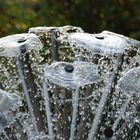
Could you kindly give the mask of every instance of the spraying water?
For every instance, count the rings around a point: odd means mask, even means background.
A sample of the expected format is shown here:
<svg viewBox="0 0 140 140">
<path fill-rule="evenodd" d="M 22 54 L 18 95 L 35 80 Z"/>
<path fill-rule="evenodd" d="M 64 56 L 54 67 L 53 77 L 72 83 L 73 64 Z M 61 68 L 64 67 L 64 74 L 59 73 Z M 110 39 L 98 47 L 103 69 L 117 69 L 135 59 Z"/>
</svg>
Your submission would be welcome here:
<svg viewBox="0 0 140 140">
<path fill-rule="evenodd" d="M 9 106 L 18 107 L 16 100 L 13 96 L 7 99 L 11 102 L 4 99 L 2 110 L 0 117 L 1 120 L 0 129 L 6 133 L 3 139 L 13 139 L 11 138 L 21 139 L 21 138 L 30 140 L 34 139 L 38 140 L 57 139 L 69 139 L 73 140 L 98 139 L 138 139 L 140 131 L 139 112 L 139 62 L 140 58 L 139 48 L 140 42 L 125 36 L 108 31 L 104 31 L 100 33 L 92 34 L 84 33 L 84 31 L 80 28 L 72 26 L 65 26 L 63 27 L 34 27 L 29 30 L 30 34 L 20 34 L 8 36 L 0 39 L 0 54 L 1 58 L 0 71 L 1 73 L 0 78 L 3 85 L 4 89 L 10 90 L 17 93 L 18 90 L 22 96 L 21 83 L 24 88 L 24 95 L 26 95 L 26 100 L 31 116 L 26 115 L 27 111 L 26 108 L 23 114 L 25 114 L 26 118 L 23 117 L 21 122 L 24 128 L 23 130 L 27 133 L 27 138 L 20 133 L 21 137 L 8 134 L 10 130 L 4 128 L 8 126 L 11 127 L 15 118 L 11 115 L 9 115 L 11 119 L 8 118 Z M 57 30 L 55 41 L 57 44 L 57 57 L 59 57 L 60 62 L 52 62 L 52 61 L 57 61 L 51 46 L 55 46 L 54 42 L 51 38 L 55 36 L 51 32 Z M 41 53 L 38 58 L 29 50 L 38 50 L 41 49 Z M 17 66 L 21 80 L 17 77 L 15 64 L 19 64 Z M 43 96 L 39 98 L 37 92 L 42 93 Z M 77 61 L 80 55 L 83 61 Z M 55 95 L 57 90 L 59 92 L 57 99 Z M 7 64 L 3 59 L 8 59 Z M 55 126 L 56 118 L 58 127 Z M 43 111 L 45 115 L 41 114 L 40 111 Z M 42 46 L 41 40 L 45 44 Z M 32 123 L 35 129 L 32 129 Z M 16 72 L 12 72 L 14 68 Z M 61 128 L 60 132 L 57 128 Z M 32 61 L 36 63 L 31 64 Z M 58 89 L 56 90 L 56 84 Z M 6 101 L 9 104 L 5 104 Z"/>
</svg>

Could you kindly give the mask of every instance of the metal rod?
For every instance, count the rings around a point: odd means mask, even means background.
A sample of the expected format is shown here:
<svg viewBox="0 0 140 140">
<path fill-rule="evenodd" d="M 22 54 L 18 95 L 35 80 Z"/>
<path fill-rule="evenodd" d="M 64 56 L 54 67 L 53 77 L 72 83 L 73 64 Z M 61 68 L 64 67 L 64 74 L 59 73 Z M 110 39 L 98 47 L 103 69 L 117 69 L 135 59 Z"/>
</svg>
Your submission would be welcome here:
<svg viewBox="0 0 140 140">
<path fill-rule="evenodd" d="M 20 77 L 22 84 L 24 92 L 25 98 L 26 96 L 27 104 L 31 117 L 34 128 L 37 134 L 39 134 L 39 132 L 36 119 L 34 114 L 32 105 L 31 100 L 29 95 L 27 86 L 25 80 L 25 79 L 21 65 L 20 61 L 18 57 L 16 57 L 16 62 L 18 73 Z"/>
<path fill-rule="evenodd" d="M 118 63 L 112 74 L 111 81 L 110 79 L 110 84 L 106 85 L 106 86 L 103 93 L 101 98 L 97 109 L 95 115 L 92 125 L 90 132 L 88 136 L 88 140 L 94 140 L 95 137 L 99 128 L 101 121 L 104 109 L 107 102 L 108 97 L 114 87 L 114 85 L 119 69 L 120 68 L 122 64 L 123 56 L 122 54 L 119 54 L 117 59 L 118 61 Z"/>
<path fill-rule="evenodd" d="M 64 102 L 63 117 L 64 124 L 63 127 L 63 138 L 65 139 L 69 139 L 70 137 L 70 129 L 71 121 L 71 117 L 72 111 L 71 113 L 72 107 L 72 100 L 73 102 L 72 97 L 72 92 L 70 90 L 66 89 L 65 90 L 65 95 Z M 71 99 L 71 102 L 67 102 L 67 99 Z"/>
<path fill-rule="evenodd" d="M 52 121 L 51 112 L 50 105 L 50 101 L 48 93 L 48 88 L 47 83 L 44 79 L 43 86 L 43 90 L 45 102 L 45 106 L 47 119 L 48 129 L 49 134 L 49 138 L 50 140 L 54 140 L 53 124 Z"/>
<path fill-rule="evenodd" d="M 55 121 L 56 131 L 56 136 L 57 136 L 59 135 L 60 137 L 62 132 L 60 123 L 61 121 L 59 117 L 60 116 L 59 113 L 60 115 L 59 104 L 59 91 L 60 93 L 59 88 L 56 84 L 54 88 L 55 103 L 54 105 L 55 107 L 54 106 L 55 110 L 56 122 Z M 57 30 L 53 30 L 51 33 L 51 43 L 52 57 L 52 62 L 57 61 L 59 61 L 59 51 L 57 39 L 57 32 L 58 32 Z"/>
<path fill-rule="evenodd" d="M 86 100 L 82 102 L 82 112 L 84 112 L 84 113 L 81 117 L 79 124 L 79 130 L 78 128 L 77 138 L 76 136 L 77 140 L 85 140 L 87 138 L 87 134 L 83 133 L 88 131 L 86 131 L 87 129 L 86 124 L 88 119 L 88 115 L 90 111 L 89 106 L 89 102 L 87 100 L 86 98 Z M 87 87 L 85 93 L 86 96 L 89 97 L 91 96 L 89 95 L 92 95 L 94 85 L 92 83 L 91 87 Z M 98 59 L 99 61 L 100 55 L 98 54 L 94 54 L 92 58 L 92 63 L 97 64 L 98 64 Z M 82 60 L 81 58 L 80 60 Z"/>
<path fill-rule="evenodd" d="M 26 87 L 28 92 L 28 96 L 29 95 L 32 107 L 32 110 L 34 114 L 37 124 L 38 130 L 40 132 L 45 131 L 45 127 L 43 119 L 43 115 L 44 115 L 40 108 L 39 97 L 39 93 L 37 89 L 37 86 L 34 80 L 34 77 L 31 65 L 29 54 L 26 49 L 27 47 L 26 45 L 22 45 L 20 48 L 21 54 L 19 58 L 18 58 L 20 62 L 20 64 L 22 71 L 25 83 L 26 83 Z M 41 97 L 41 92 L 40 95 Z"/>
<path fill-rule="evenodd" d="M 117 127 L 124 113 L 125 112 L 128 105 L 130 101 L 132 96 L 128 98 L 128 99 L 120 110 L 119 116 L 118 117 L 115 121 L 112 128 L 113 130 L 114 131 Z"/>
<path fill-rule="evenodd" d="M 132 93 L 127 100 L 123 106 L 120 110 L 119 112 L 120 112 L 118 117 L 115 121 L 113 125 L 112 129 L 115 133 L 115 130 L 117 129 L 117 125 L 118 126 L 121 119 L 123 115 L 126 110 L 127 107 L 130 102 L 131 99 L 132 101 L 132 95 L 133 97 L 134 93 Z M 114 140 L 115 138 L 115 136 L 112 136 L 111 140 Z"/>
<path fill-rule="evenodd" d="M 4 90 L 2 83 L 0 81 L 0 89 Z"/>
<path fill-rule="evenodd" d="M 80 88 L 78 87 L 77 86 L 75 94 L 73 96 L 73 109 L 72 118 L 71 127 L 70 140 L 75 140 L 76 139 L 76 135 L 77 121 L 77 117 L 79 105 L 79 103 L 80 99 L 79 101 L 80 93 Z"/>
<path fill-rule="evenodd" d="M 52 63 L 54 61 L 58 61 L 59 59 L 58 47 L 57 36 L 57 30 L 53 30 L 51 33 L 51 43 L 52 57 Z"/>
</svg>

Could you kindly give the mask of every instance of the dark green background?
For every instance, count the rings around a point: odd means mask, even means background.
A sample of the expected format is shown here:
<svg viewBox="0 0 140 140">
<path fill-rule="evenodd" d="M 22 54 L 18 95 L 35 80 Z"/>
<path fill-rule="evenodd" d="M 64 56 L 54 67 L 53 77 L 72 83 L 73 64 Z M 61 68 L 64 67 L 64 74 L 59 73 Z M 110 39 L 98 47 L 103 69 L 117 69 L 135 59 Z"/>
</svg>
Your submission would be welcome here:
<svg viewBox="0 0 140 140">
<path fill-rule="evenodd" d="M 98 32 L 105 30 L 109 30 L 114 32 L 123 34 L 140 40 L 140 0 L 0 0 L 0 37 L 5 36 L 11 34 L 23 32 L 27 32 L 30 27 L 39 26 L 59 26 L 70 25 L 79 26 L 83 28 L 87 32 L 93 33 Z"/>
</svg>

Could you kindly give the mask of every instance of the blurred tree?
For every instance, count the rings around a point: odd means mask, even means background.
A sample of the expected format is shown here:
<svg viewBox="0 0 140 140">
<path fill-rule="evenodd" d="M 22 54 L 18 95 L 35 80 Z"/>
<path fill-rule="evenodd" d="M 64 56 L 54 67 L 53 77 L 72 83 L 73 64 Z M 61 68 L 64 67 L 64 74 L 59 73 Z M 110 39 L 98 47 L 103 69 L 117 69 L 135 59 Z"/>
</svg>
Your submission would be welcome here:
<svg viewBox="0 0 140 140">
<path fill-rule="evenodd" d="M 80 0 L 43 0 L 11 0 L 0 0 L 0 37 L 10 34 L 21 32 L 27 32 L 28 28 L 35 26 L 61 26 L 69 24 L 82 27 L 85 31 L 90 33 L 99 32 L 103 30 L 108 30 L 126 35 L 139 39 L 140 33 L 139 29 L 140 19 L 140 1 L 136 0 L 111 0 L 113 1 L 89 0 L 84 1 Z"/>
</svg>

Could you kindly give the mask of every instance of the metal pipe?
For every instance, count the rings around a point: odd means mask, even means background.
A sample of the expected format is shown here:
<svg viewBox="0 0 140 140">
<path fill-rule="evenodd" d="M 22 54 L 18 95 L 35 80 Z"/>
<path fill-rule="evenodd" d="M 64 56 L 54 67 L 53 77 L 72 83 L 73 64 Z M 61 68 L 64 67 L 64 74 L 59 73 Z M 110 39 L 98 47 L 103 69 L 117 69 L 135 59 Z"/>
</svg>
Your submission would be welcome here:
<svg viewBox="0 0 140 140">
<path fill-rule="evenodd" d="M 17 70 L 22 83 L 23 88 L 25 97 L 26 97 L 27 104 L 31 117 L 34 128 L 37 134 L 39 134 L 39 132 L 37 124 L 36 118 L 33 111 L 33 107 L 31 101 L 28 90 L 25 80 L 25 79 L 21 65 L 19 58 L 18 56 L 16 59 Z"/>
<path fill-rule="evenodd" d="M 106 86 L 103 93 L 101 98 L 97 109 L 95 115 L 92 125 L 90 132 L 88 136 L 88 140 L 94 140 L 95 137 L 99 128 L 99 126 L 101 122 L 102 117 L 105 106 L 107 102 L 108 97 L 112 90 L 114 86 L 115 81 L 120 67 L 121 67 L 123 58 L 123 55 L 121 54 L 119 54 L 117 59 L 118 61 L 118 63 L 112 74 L 112 76 L 110 80 L 110 84 L 106 85 Z"/>
<path fill-rule="evenodd" d="M 50 103 L 50 101 L 48 93 L 48 89 L 47 86 L 48 88 L 47 83 L 44 78 L 43 86 L 43 90 L 45 102 L 45 106 L 47 119 L 48 129 L 49 134 L 49 138 L 50 140 L 54 140 L 53 126 L 51 114 Z"/>
<path fill-rule="evenodd" d="M 75 140 L 76 139 L 76 135 L 77 121 L 77 117 L 79 105 L 80 97 L 80 87 L 77 87 L 76 90 L 75 94 L 73 96 L 73 107 L 72 120 L 71 125 L 71 129 L 70 133 L 71 131 L 70 136 L 70 140 Z"/>
</svg>

